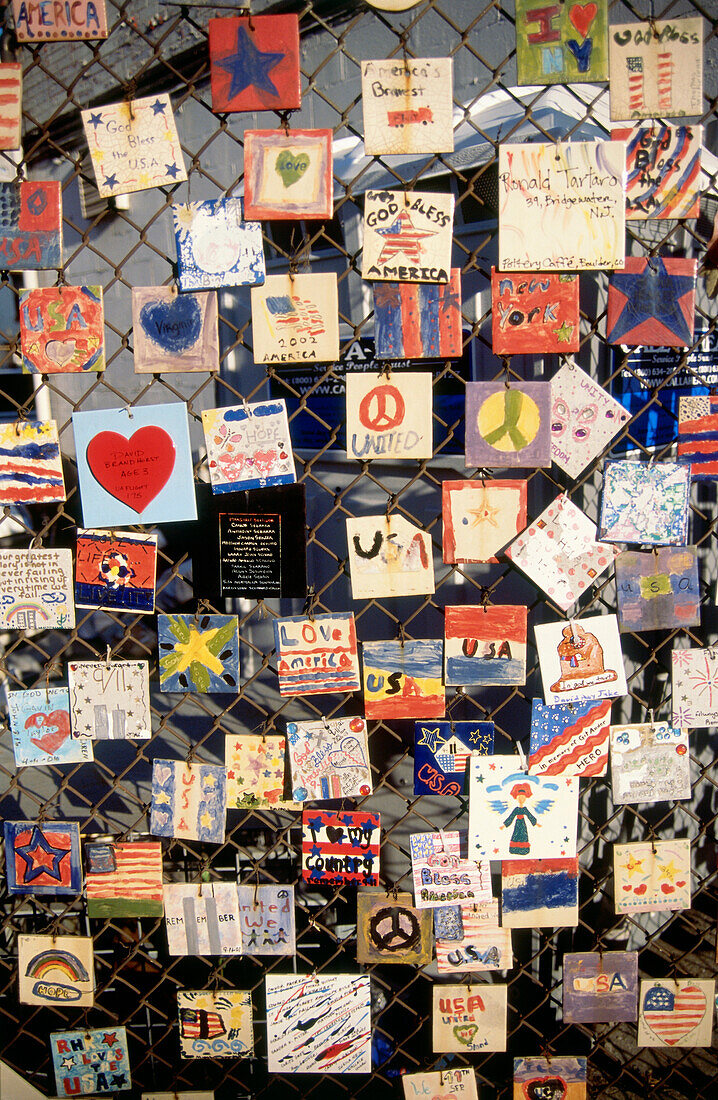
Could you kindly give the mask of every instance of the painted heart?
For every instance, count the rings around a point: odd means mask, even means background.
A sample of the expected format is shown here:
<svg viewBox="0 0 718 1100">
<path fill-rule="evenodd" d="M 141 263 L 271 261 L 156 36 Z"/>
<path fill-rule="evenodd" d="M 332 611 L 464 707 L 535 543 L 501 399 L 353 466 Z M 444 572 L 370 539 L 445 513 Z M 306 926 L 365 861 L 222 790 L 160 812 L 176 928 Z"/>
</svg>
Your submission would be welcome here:
<svg viewBox="0 0 718 1100">
<path fill-rule="evenodd" d="M 643 883 L 635 888 L 634 892 L 639 895 L 645 894 L 647 890 L 647 884 Z"/>
<path fill-rule="evenodd" d="M 30 740 L 35 746 L 48 753 L 55 753 L 59 748 L 70 736 L 70 730 L 69 715 L 67 711 L 55 710 L 47 714 L 39 712 L 29 716 L 25 723 L 25 730 L 37 730 L 37 736 L 31 736 Z"/>
<path fill-rule="evenodd" d="M 332 843 L 338 843 L 344 836 L 344 829 L 340 827 L 327 826 L 326 831 L 328 840 Z"/>
<path fill-rule="evenodd" d="M 475 1037 L 479 1029 L 477 1024 L 474 1023 L 456 1024 L 452 1030 L 454 1035 L 459 1042 L 467 1046 L 469 1046 Z"/>
<path fill-rule="evenodd" d="M 631 892 L 633 888 L 629 885 L 624 885 L 622 888 L 624 892 Z"/>
<path fill-rule="evenodd" d="M 176 455 L 174 444 L 169 434 L 159 426 L 147 426 L 139 429 L 128 439 L 116 432 L 104 431 L 93 437 L 87 448 L 86 457 L 91 473 L 106 492 L 139 514 L 160 492 L 167 483 L 175 467 Z"/>
<path fill-rule="evenodd" d="M 151 341 L 167 353 L 180 355 L 194 346 L 199 338 L 202 330 L 202 311 L 194 295 L 178 295 L 169 300 L 156 300 L 145 303 L 141 308 L 139 319 L 142 330 Z"/>
<path fill-rule="evenodd" d="M 284 187 L 288 188 L 302 177 L 308 169 L 310 162 L 309 154 L 305 152 L 297 154 L 288 149 L 280 151 L 275 163 L 275 169 L 282 180 Z"/>
<path fill-rule="evenodd" d="M 583 5 L 577 4 L 572 6 L 569 11 L 569 19 L 581 37 L 586 38 L 589 27 L 595 18 L 598 10 L 596 3 L 588 3 Z"/>
<path fill-rule="evenodd" d="M 655 986 L 648 990 L 643 1000 L 642 1008 L 645 1021 L 652 1032 L 668 1045 L 675 1045 L 698 1026 L 704 1017 L 707 1009 L 706 995 L 699 986 L 686 985 L 674 990 L 669 984 Z"/>
<path fill-rule="evenodd" d="M 662 883 L 660 889 L 665 894 L 671 894 L 675 892 L 675 888 L 672 884 Z"/>
<path fill-rule="evenodd" d="M 55 339 L 47 341 L 45 345 L 45 354 L 48 359 L 59 367 L 63 367 L 72 360 L 76 349 L 76 340 L 73 338 L 63 340 Z"/>
<path fill-rule="evenodd" d="M 265 452 L 256 451 L 254 455 L 254 463 L 260 476 L 269 474 L 277 459 L 277 450 L 273 450 Z"/>
<path fill-rule="evenodd" d="M 686 880 L 677 880 L 676 883 L 676 887 L 681 888 L 685 886 L 686 884 Z"/>
</svg>

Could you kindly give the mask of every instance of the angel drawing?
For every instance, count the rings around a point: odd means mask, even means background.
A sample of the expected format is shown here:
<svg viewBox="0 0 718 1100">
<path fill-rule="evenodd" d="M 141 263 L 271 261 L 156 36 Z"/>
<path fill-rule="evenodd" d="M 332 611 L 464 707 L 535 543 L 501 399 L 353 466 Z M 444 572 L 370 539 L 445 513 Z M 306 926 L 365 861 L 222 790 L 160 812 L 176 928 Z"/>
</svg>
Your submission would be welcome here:
<svg viewBox="0 0 718 1100">
<path fill-rule="evenodd" d="M 531 851 L 528 824 L 536 828 L 540 827 L 539 817 L 553 807 L 554 799 L 543 798 L 533 804 L 532 809 L 527 808 L 526 801 L 532 798 L 534 793 L 530 781 L 524 781 L 514 782 L 507 795 L 516 803 L 501 824 L 500 829 L 509 828 L 513 823 L 513 829 L 509 843 L 509 853 L 516 856 L 530 857 Z M 503 815 L 509 810 L 509 805 L 505 799 L 495 799 L 490 804 L 492 810 Z M 518 776 L 511 776 L 509 780 L 516 780 Z"/>
</svg>

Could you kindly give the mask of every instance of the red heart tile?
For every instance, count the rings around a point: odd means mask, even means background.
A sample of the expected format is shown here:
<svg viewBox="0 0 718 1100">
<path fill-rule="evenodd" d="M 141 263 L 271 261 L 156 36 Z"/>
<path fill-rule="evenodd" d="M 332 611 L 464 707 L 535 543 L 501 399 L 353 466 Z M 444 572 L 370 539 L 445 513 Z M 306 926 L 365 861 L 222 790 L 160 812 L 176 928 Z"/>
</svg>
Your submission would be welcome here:
<svg viewBox="0 0 718 1100">
<path fill-rule="evenodd" d="M 586 4 L 576 4 L 571 7 L 569 11 L 569 19 L 581 37 L 585 39 L 590 26 L 596 16 L 598 9 L 596 3 L 588 3 Z"/>
<path fill-rule="evenodd" d="M 106 492 L 139 514 L 157 496 L 168 481 L 175 466 L 176 456 L 174 444 L 169 434 L 159 426 L 146 426 L 139 429 L 128 439 L 116 432 L 104 431 L 94 436 L 87 447 L 86 456 L 89 467 L 94 477 Z"/>
</svg>

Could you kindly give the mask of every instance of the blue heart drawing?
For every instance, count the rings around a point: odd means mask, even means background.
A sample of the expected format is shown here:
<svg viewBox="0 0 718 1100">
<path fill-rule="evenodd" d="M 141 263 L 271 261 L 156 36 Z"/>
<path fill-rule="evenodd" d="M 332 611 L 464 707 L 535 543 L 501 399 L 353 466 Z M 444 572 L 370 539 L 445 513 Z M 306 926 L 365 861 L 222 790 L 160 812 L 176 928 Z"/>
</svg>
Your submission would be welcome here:
<svg viewBox="0 0 718 1100">
<path fill-rule="evenodd" d="M 198 340 L 202 327 L 202 312 L 196 298 L 191 295 L 178 295 L 170 301 L 160 300 L 149 301 L 140 309 L 140 323 L 144 332 L 151 341 L 168 353 L 180 354 L 190 349 Z"/>
</svg>

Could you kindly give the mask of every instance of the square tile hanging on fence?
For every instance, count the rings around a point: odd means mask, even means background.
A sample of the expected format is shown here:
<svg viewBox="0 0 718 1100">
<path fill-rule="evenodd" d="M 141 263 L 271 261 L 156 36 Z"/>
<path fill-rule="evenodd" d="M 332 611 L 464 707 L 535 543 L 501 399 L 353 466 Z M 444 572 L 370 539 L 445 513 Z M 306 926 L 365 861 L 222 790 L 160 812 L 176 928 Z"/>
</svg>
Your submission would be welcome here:
<svg viewBox="0 0 718 1100">
<path fill-rule="evenodd" d="M 225 764 L 227 772 L 227 808 L 244 810 L 257 808 L 294 809 L 302 808 L 296 803 L 284 798 L 286 740 L 283 736 L 240 733 L 225 735 Z"/>
<path fill-rule="evenodd" d="M 550 353 L 565 354 L 578 351 L 580 346 L 579 315 L 579 280 L 577 274 L 523 273 L 500 273 L 492 266 L 491 273 L 492 322 L 492 351 L 498 356 Z"/>
<path fill-rule="evenodd" d="M 672 722 L 674 726 L 687 729 L 718 725 L 718 648 L 674 649 L 672 653 Z"/>
<path fill-rule="evenodd" d="M 27 503 L 37 504 L 65 501 L 66 493 L 56 420 L 34 421 L 19 420 L 14 423 L 0 425 L 0 506 Z"/>
<path fill-rule="evenodd" d="M 93 1006 L 95 987 L 93 941 L 91 936 L 18 935 L 17 939 L 18 979 L 18 999 L 20 1003 L 54 1007 L 61 1011 L 71 1008 Z"/>
<path fill-rule="evenodd" d="M 407 191 L 369 191 L 365 195 L 364 227 L 362 260 L 362 278 L 366 280 L 447 283 L 450 277 L 453 224 L 455 199 L 453 194 Z"/>
<path fill-rule="evenodd" d="M 542 85 L 607 81 L 608 77 L 608 0 L 596 0 L 589 4 L 570 2 L 560 5 L 547 6 L 542 0 L 516 0 L 516 29 L 517 81 L 519 85 Z"/>
<path fill-rule="evenodd" d="M 432 955 L 432 925 L 430 913 L 414 908 L 410 894 L 395 891 L 390 894 L 382 888 L 368 888 L 357 892 L 357 962 L 361 964 L 404 965 L 424 966 L 430 963 Z"/>
<path fill-rule="evenodd" d="M 23 181 L 0 182 L 0 269 L 16 270 L 44 270 L 58 268 L 62 265 L 63 246 L 62 237 L 62 203 L 61 184 L 56 181 Z"/>
<path fill-rule="evenodd" d="M 299 975 L 270 973 L 265 977 L 268 1073 L 370 1074 L 371 1070 L 371 1007 L 369 974 L 327 974 Z M 298 1029 L 301 1033 L 301 1043 L 296 1042 Z"/>
<path fill-rule="evenodd" d="M 718 399 L 713 393 L 700 396 L 680 396 L 678 402 L 678 441 L 677 454 L 679 462 L 689 465 L 691 480 L 712 482 L 718 480 L 718 440 L 716 436 L 716 423 L 718 423 Z"/>
<path fill-rule="evenodd" d="M 131 841 L 93 840 L 90 835 L 85 841 L 87 914 L 92 918 L 115 918 L 160 917 L 163 913 L 163 868 L 161 843 L 152 841 Z"/>
<path fill-rule="evenodd" d="M 468 761 L 472 755 L 489 755 L 493 753 L 494 743 L 494 722 L 438 721 L 438 722 L 415 722 L 414 769 L 414 793 L 457 796 L 465 791 Z"/>
<path fill-rule="evenodd" d="M 572 478 L 576 479 L 593 460 L 604 450 L 632 415 L 599 384 L 570 360 L 563 365 L 551 380 L 551 459 Z"/>
<path fill-rule="evenodd" d="M 639 1001 L 637 1047 L 708 1047 L 712 1046 L 713 1019 L 715 995 L 715 980 L 697 980 L 692 978 L 641 979 Z"/>
<path fill-rule="evenodd" d="M 78 529 L 75 556 L 75 599 L 77 607 L 92 608 L 137 614 L 153 614 L 155 609 L 155 589 L 158 535 L 154 534 L 116 533 Z"/>
<path fill-rule="evenodd" d="M 613 859 L 614 875 L 614 900 L 616 913 L 632 913 L 655 912 L 689 909 L 691 905 L 691 843 L 689 839 L 674 838 L 670 840 L 658 840 L 614 845 Z"/>
<path fill-rule="evenodd" d="M 527 506 L 527 480 L 506 479 L 494 481 L 476 480 L 442 481 L 443 561 L 447 563 L 475 563 L 498 562 L 497 554 L 526 526 Z"/>
<path fill-rule="evenodd" d="M 241 954 L 242 950 L 237 891 L 236 883 L 232 882 L 194 883 L 168 883 L 163 886 L 165 918 L 169 955 L 225 956 Z"/>
<path fill-rule="evenodd" d="M 501 382 L 468 382 L 466 386 L 466 455 L 465 462 L 467 467 L 547 467 L 551 466 L 550 384 L 546 382 L 532 382 L 506 385 Z"/>
<path fill-rule="evenodd" d="M 84 526 L 91 528 L 196 520 L 196 512 L 187 407 L 183 402 L 77 412 L 72 417 L 77 455 L 78 473 Z"/>
<path fill-rule="evenodd" d="M 164 692 L 227 693 L 237 694 L 239 690 L 239 629 L 237 615 L 179 615 L 161 615 L 157 616 L 160 691 Z"/>
<path fill-rule="evenodd" d="M 608 761 L 611 700 L 589 700 L 573 703 L 555 703 L 547 707 L 540 699 L 533 698 L 532 703 L 529 768 L 531 774 L 576 776 L 582 778 L 605 775 Z"/>
<path fill-rule="evenodd" d="M 346 520 L 348 555 L 353 600 L 397 597 L 435 593 L 432 547 L 430 534 L 411 523 L 398 513 L 352 518 Z"/>
<path fill-rule="evenodd" d="M 673 728 L 666 722 L 611 726 L 611 754 L 612 800 L 615 805 L 677 801 L 691 799 L 689 739 L 687 730 Z"/>
<path fill-rule="evenodd" d="M 437 967 L 439 973 L 480 972 L 512 969 L 513 963 L 511 929 L 498 927 L 498 902 L 494 900 L 482 905 L 455 905 L 433 910 Z"/>
<path fill-rule="evenodd" d="M 9 894 L 39 894 L 78 895 L 82 889 L 82 870 L 80 856 L 80 840 L 79 823 L 72 821 L 46 821 L 38 823 L 27 821 L 4 821 L 4 829 L 7 887 Z"/>
<path fill-rule="evenodd" d="M 502 893 L 502 926 L 509 928 L 574 927 L 578 926 L 578 895 L 579 873 L 578 857 L 566 858 L 534 859 L 502 861 L 501 873 Z"/>
<path fill-rule="evenodd" d="M 634 1022 L 637 1018 L 638 980 L 638 953 L 634 951 L 596 951 L 598 952 L 565 953 L 563 957 L 563 1023 Z"/>
<path fill-rule="evenodd" d="M 583 1057 L 550 1056 L 546 1057 L 528 1056 L 514 1059 L 514 1078 L 513 1095 L 516 1100 L 586 1100 L 587 1059 Z M 576 4 L 573 9 L 584 11 L 596 5 L 590 4 L 582 5 Z"/>
<path fill-rule="evenodd" d="M 411 1073 L 404 1074 L 401 1078 L 403 1089 L 404 1100 L 429 1097 L 433 1100 L 478 1100 L 474 1067 L 450 1067 L 439 1071 Z"/>
<path fill-rule="evenodd" d="M 0 609 L 0 627 L 11 630 L 37 631 L 55 628 L 70 629 L 75 626 L 75 611 L 73 599 L 72 554 L 68 549 L 32 549 L 28 550 L 0 550 L 0 589 L 3 593 L 3 603 Z"/>
<path fill-rule="evenodd" d="M 219 370 L 219 348 L 217 295 L 213 291 L 179 294 L 175 286 L 132 287 L 132 309 L 135 373 L 163 373 L 210 372 Z"/>
<path fill-rule="evenodd" d="M 262 284 L 265 279 L 265 263 L 261 223 L 242 219 L 242 203 L 239 198 L 227 197 L 173 205 L 172 209 L 177 250 L 178 278 L 180 290 L 187 291 Z"/>
<path fill-rule="evenodd" d="M 572 141 L 559 143 L 499 144 L 499 270 L 503 272 L 520 271 L 586 270 L 623 268 L 625 256 L 625 143 L 606 141 L 581 142 Z M 541 232 L 535 231 L 540 220 Z"/>
<path fill-rule="evenodd" d="M 448 283 L 425 283 L 391 282 L 373 284 L 375 356 L 378 360 L 441 358 L 460 358 L 463 353 L 461 273 L 459 268 L 452 268 Z"/>
<path fill-rule="evenodd" d="M 432 376 L 430 372 L 402 372 L 379 378 L 374 372 L 360 373 L 348 371 L 345 376 L 346 395 L 347 453 L 349 458 L 394 460 L 398 459 L 429 458 L 432 454 Z"/>
<path fill-rule="evenodd" d="M 663 630 L 700 625 L 700 596 L 697 547 L 681 547 L 660 547 L 647 552 L 625 550 L 616 560 L 615 569 L 619 626 L 621 631 L 641 632 L 659 629 Z"/>
<path fill-rule="evenodd" d="M 701 17 L 671 19 L 670 23 L 653 19 L 649 22 L 611 25 L 609 48 L 610 115 L 611 120 L 645 118 L 665 118 L 703 115 L 703 21 Z"/>
<path fill-rule="evenodd" d="M 604 467 L 599 539 L 610 542 L 684 546 L 687 542 L 690 489 L 690 470 L 687 466 L 666 462 L 654 465 L 629 461 L 606 461 Z"/>
<path fill-rule="evenodd" d="M 333 186 L 332 129 L 300 129 L 285 132 L 278 130 L 247 130 L 244 135 L 245 215 L 248 219 L 267 220 L 327 220 L 333 217 Z"/>
<path fill-rule="evenodd" d="M 224 988 L 213 990 L 177 990 L 180 1048 L 182 1056 L 186 1058 L 208 1058 L 239 1057 L 251 1053 L 254 1045 L 252 1001 L 250 992 Z"/>
<path fill-rule="evenodd" d="M 212 108 L 214 112 L 243 112 L 269 110 L 292 110 L 301 107 L 300 47 L 298 15 L 293 14 L 211 18 L 208 25 Z"/>
<path fill-rule="evenodd" d="M 224 766 L 155 758 L 153 762 L 152 777 L 150 831 L 153 835 L 218 844 L 224 842 L 226 811 L 226 770 Z"/>
<path fill-rule="evenodd" d="M 97 740 L 118 739 L 149 739 L 152 733 L 149 694 L 149 661 L 111 661 L 69 662 L 67 668 L 73 737 Z"/>
<path fill-rule="evenodd" d="M 57 1092 L 61 1096 L 67 1096 L 114 1093 L 132 1088 L 126 1029 L 113 1024 L 110 1028 L 76 1030 L 50 1033 L 49 1038 Z"/>
<path fill-rule="evenodd" d="M 335 362 L 339 357 L 338 295 L 336 273 L 292 274 L 284 275 L 269 275 L 261 287 L 252 287 L 251 295 L 253 354 L 255 363 L 276 363 Z"/>
<path fill-rule="evenodd" d="M 360 690 L 359 665 L 355 622 L 353 612 L 340 612 L 318 615 L 310 618 L 305 615 L 275 619 L 273 623 L 280 694 L 284 696 L 351 692 Z"/>
<path fill-rule="evenodd" d="M 417 58 L 405 56 L 361 61 L 361 78 L 365 152 L 367 156 L 441 152 L 450 152 L 454 150 L 453 115 L 453 63 L 450 57 Z"/>
<path fill-rule="evenodd" d="M 260 956 L 296 955 L 295 902 L 294 885 L 255 884 L 237 885 L 238 903 L 243 955 Z"/>
<path fill-rule="evenodd" d="M 44 287 L 21 292 L 19 306 L 20 339 L 24 372 L 31 374 L 80 373 L 105 371 L 105 359 L 103 290 L 101 286 L 70 286 L 62 284 L 58 287 Z"/>
<path fill-rule="evenodd" d="M 72 738 L 70 724 L 70 703 L 68 689 L 64 687 L 48 687 L 7 692 L 8 715 L 10 724 L 16 765 L 22 767 L 52 764 L 56 766 L 71 763 L 89 761 L 93 759 L 92 743 Z"/>
<path fill-rule="evenodd" d="M 434 908 L 454 904 L 477 904 L 489 902 L 492 897 L 491 888 L 490 865 L 488 860 L 476 861 L 461 855 L 461 842 L 466 840 L 466 835 L 452 831 L 412 833 L 409 837 L 416 908 Z"/>
<path fill-rule="evenodd" d="M 628 128 L 613 128 L 611 132 L 612 139 L 625 141 L 627 146 L 626 215 L 628 220 L 695 218 L 699 217 L 701 188 L 700 173 L 703 132 L 702 126 L 675 126 L 653 120 L 644 124 L 640 123 Z"/>
<path fill-rule="evenodd" d="M 693 342 L 697 260 L 679 257 L 656 256 L 648 258 L 626 257 L 624 270 L 610 273 L 608 288 L 607 339 L 609 343 L 630 347 L 662 347 L 666 346 L 687 347 Z"/>
<path fill-rule="evenodd" d="M 527 608 L 523 606 L 458 605 L 445 607 L 445 682 L 447 686 L 454 685 L 508 686 L 525 684 L 526 675 Z"/>
<path fill-rule="evenodd" d="M 108 198 L 161 186 L 171 186 L 188 179 L 169 94 L 161 94 L 88 109 L 81 112 L 83 125 L 92 161 L 97 188 L 101 197 Z"/>
<path fill-rule="evenodd" d="M 367 739 L 366 719 L 358 717 L 324 718 L 318 721 L 293 721 L 286 723 L 293 797 L 301 802 L 349 798 L 364 798 L 371 794 L 373 788 Z"/>
<path fill-rule="evenodd" d="M 12 0 L 15 31 L 19 42 L 69 41 L 76 40 L 97 40 L 107 38 L 108 34 L 105 0 L 75 0 L 70 4 L 37 5 L 23 0 Z"/>
<path fill-rule="evenodd" d="M 272 401 L 202 410 L 202 419 L 212 491 L 217 495 L 240 489 L 249 490 L 297 482 L 285 400 Z"/>
<path fill-rule="evenodd" d="M 365 716 L 373 720 L 392 720 L 408 718 L 442 718 L 445 713 L 445 696 L 443 684 L 443 644 L 441 639 L 413 639 L 411 640 L 366 642 L 362 643 Z"/>
<path fill-rule="evenodd" d="M 546 705 L 551 705 L 558 702 L 573 703 L 596 699 L 613 698 L 626 694 L 627 690 L 619 632 L 616 615 L 593 615 L 575 621 L 537 624 L 534 629 Z"/>
<path fill-rule="evenodd" d="M 378 813 L 354 811 L 333 812 L 316 809 L 304 809 L 302 816 L 302 880 L 317 885 L 341 885 L 348 884 L 379 885 L 380 817 Z"/>
<path fill-rule="evenodd" d="M 432 1023 L 433 1050 L 436 1054 L 442 1052 L 480 1053 L 506 1050 L 507 986 L 487 983 L 475 984 L 465 983 L 461 985 L 433 984 Z"/>
</svg>

